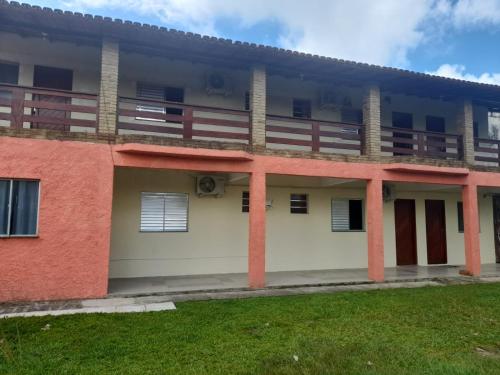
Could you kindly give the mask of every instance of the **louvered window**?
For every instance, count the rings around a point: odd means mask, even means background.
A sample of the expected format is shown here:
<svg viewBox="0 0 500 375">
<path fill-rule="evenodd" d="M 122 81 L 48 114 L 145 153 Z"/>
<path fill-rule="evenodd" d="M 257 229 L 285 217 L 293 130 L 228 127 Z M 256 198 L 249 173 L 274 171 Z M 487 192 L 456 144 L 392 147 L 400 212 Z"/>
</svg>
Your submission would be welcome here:
<svg viewBox="0 0 500 375">
<path fill-rule="evenodd" d="M 242 194 L 242 212 L 249 212 L 249 192 L 247 191 L 243 191 Z"/>
<path fill-rule="evenodd" d="M 22 180 L 0 179 L 0 237 L 11 236 L 35 236 L 37 232 L 38 221 L 39 181 Z"/>
<path fill-rule="evenodd" d="M 148 193 L 144 192 L 141 196 L 141 221 L 140 230 L 143 232 L 186 232 L 188 229 L 188 195 L 183 193 Z"/>
<path fill-rule="evenodd" d="M 164 87 L 156 85 L 137 83 L 137 98 L 144 99 L 148 99 L 161 101 L 165 101 L 165 94 Z M 165 120 L 157 119 L 147 118 L 147 112 L 165 114 L 165 107 L 160 105 L 138 105 L 136 110 L 146 112 L 144 117 L 141 117 L 136 118 L 141 120 L 156 121 L 163 121 Z"/>
<path fill-rule="evenodd" d="M 363 231 L 363 202 L 359 199 L 334 199 L 332 202 L 332 231 Z"/>
<path fill-rule="evenodd" d="M 308 198 L 307 194 L 291 194 L 290 199 L 290 212 L 294 214 L 307 214 L 308 212 Z"/>
</svg>

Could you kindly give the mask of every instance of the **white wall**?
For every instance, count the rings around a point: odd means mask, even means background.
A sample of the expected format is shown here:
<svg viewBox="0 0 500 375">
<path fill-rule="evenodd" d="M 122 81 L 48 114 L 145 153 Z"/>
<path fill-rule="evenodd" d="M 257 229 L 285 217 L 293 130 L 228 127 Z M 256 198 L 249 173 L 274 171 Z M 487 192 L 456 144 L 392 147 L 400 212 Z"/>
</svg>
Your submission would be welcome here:
<svg viewBox="0 0 500 375">
<path fill-rule="evenodd" d="M 114 190 L 110 277 L 130 277 L 247 272 L 248 213 L 241 213 L 241 193 L 248 190 L 247 186 L 226 185 L 226 194 L 221 198 L 198 198 L 195 193 L 195 173 L 131 169 L 117 169 Z M 273 207 L 267 210 L 266 251 L 266 271 L 354 268 L 367 268 L 367 251 L 366 232 L 331 232 L 331 199 L 336 198 L 365 198 L 364 189 L 332 187 L 328 188 L 269 186 L 267 197 L 273 201 Z M 189 194 L 189 233 L 139 233 L 140 219 L 140 195 L 141 191 L 164 192 L 180 192 Z M 459 193 L 428 191 L 403 191 L 395 193 L 397 198 L 416 199 L 417 244 L 418 265 L 427 265 L 427 256 L 425 222 L 425 199 L 445 199 L 448 264 L 458 265 L 465 264 L 463 234 L 458 232 L 456 205 L 461 198 Z M 481 223 L 481 263 L 495 263 L 491 197 L 479 196 Z M 384 210 L 385 267 L 396 267 L 394 202 L 385 202 Z M 306 193 L 309 199 L 309 214 L 291 214 L 289 205 L 290 193 Z"/>
</svg>

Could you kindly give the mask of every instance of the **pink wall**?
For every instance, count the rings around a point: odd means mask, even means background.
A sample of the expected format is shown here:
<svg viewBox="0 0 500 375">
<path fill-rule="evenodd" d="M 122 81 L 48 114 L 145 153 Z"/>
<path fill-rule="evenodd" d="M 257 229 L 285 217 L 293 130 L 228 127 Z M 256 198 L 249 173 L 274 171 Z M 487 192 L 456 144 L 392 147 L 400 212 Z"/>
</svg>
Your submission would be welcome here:
<svg viewBox="0 0 500 375">
<path fill-rule="evenodd" d="M 352 163 L 246 154 L 242 152 L 141 145 L 115 145 L 63 141 L 0 137 L 0 177 L 41 179 L 39 238 L 14 238 L 0 239 L 0 300 L 37 300 L 103 297 L 107 292 L 113 182 L 113 167 L 130 167 L 222 172 L 242 172 L 252 174 L 249 251 L 249 284 L 252 288 L 265 286 L 265 174 L 279 174 L 333 177 L 364 180 L 368 181 L 367 198 L 369 210 L 368 223 L 369 278 L 382 282 L 384 261 L 381 187 L 383 181 L 415 182 L 459 185 L 464 187 L 464 207 L 466 267 L 470 274 L 480 274 L 479 239 L 477 220 L 477 186 L 500 186 L 500 173 L 476 172 L 461 168 L 450 168 L 397 164 L 358 163 L 354 169 Z"/>
<path fill-rule="evenodd" d="M 113 164 L 109 145 L 91 143 L 0 137 L 0 177 L 40 179 L 41 185 L 39 224 L 39 238 L 10 238 L 0 239 L 0 300 L 33 300 L 66 299 L 88 297 L 101 297 L 107 294 L 113 175 Z"/>
</svg>

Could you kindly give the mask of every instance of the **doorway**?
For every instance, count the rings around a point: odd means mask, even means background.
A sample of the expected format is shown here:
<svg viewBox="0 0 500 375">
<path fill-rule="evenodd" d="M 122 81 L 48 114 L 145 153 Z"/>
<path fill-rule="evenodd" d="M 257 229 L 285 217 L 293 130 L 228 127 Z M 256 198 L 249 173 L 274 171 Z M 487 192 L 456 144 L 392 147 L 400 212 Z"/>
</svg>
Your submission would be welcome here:
<svg viewBox="0 0 500 375">
<path fill-rule="evenodd" d="M 445 213 L 445 200 L 425 200 L 426 229 L 427 249 L 427 256 L 428 264 L 447 264 L 446 222 Z"/>
<path fill-rule="evenodd" d="M 446 153 L 446 137 L 442 137 L 438 135 L 427 135 L 427 150 L 428 154 L 432 157 L 443 157 L 442 153 Z M 445 133 L 445 120 L 443 117 L 431 116 L 426 116 L 426 131 L 436 133 Z"/>
<path fill-rule="evenodd" d="M 394 201 L 395 219 L 396 247 L 396 258 L 398 266 L 405 265 L 417 265 L 417 246 L 416 231 L 415 208 L 415 200 L 411 199 L 397 199 Z"/>
<path fill-rule="evenodd" d="M 45 88 L 71 91 L 73 83 L 73 70 L 35 65 L 34 70 L 34 77 L 33 86 L 39 88 Z M 35 108 L 32 110 L 34 116 L 44 117 L 57 119 L 60 118 L 69 118 L 72 112 L 55 109 Z M 38 94 L 33 94 L 33 100 L 46 102 L 67 104 L 71 104 L 71 98 L 54 95 Z M 31 124 L 31 128 L 54 130 L 62 130 L 69 131 L 70 126 L 65 124 L 57 123 L 36 122 Z"/>
<path fill-rule="evenodd" d="M 403 155 L 411 155 L 413 152 L 413 135 L 409 133 L 405 132 L 393 132 L 393 138 L 408 139 L 408 141 L 397 142 L 393 142 L 393 148 L 400 150 L 392 152 L 394 156 Z M 409 130 L 413 129 L 413 119 L 412 114 L 408 113 L 396 112 L 392 112 L 392 124 L 393 128 L 407 129 Z M 408 151 L 403 150 L 408 148 Z"/>
<path fill-rule="evenodd" d="M 493 198 L 493 213 L 494 229 L 495 245 L 495 249 L 496 263 L 500 263 L 500 195 L 494 195 Z"/>
</svg>

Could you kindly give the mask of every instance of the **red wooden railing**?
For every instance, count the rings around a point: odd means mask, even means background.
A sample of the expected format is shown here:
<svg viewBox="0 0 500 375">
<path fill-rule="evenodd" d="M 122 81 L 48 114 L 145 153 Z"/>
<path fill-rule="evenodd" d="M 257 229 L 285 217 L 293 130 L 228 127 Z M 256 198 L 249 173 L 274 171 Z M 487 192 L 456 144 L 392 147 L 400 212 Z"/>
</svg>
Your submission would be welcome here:
<svg viewBox="0 0 500 375">
<path fill-rule="evenodd" d="M 475 138 L 474 141 L 475 159 L 479 164 L 495 166 L 500 166 L 500 140 L 488 139 L 479 138 Z"/>
<path fill-rule="evenodd" d="M 306 150 L 316 152 L 321 151 L 326 152 L 360 154 L 362 153 L 363 145 L 362 125 L 346 123 L 325 121 L 308 119 L 300 119 L 292 117 L 268 115 L 266 118 L 266 142 L 268 146 L 275 145 L 281 148 L 287 148 L 287 146 L 297 146 Z"/>
<path fill-rule="evenodd" d="M 450 159 L 463 160 L 463 143 L 462 136 L 457 134 L 441 133 L 406 129 L 389 127 L 381 127 L 382 152 L 388 152 L 394 155 L 405 155 L 443 159 Z"/>
<path fill-rule="evenodd" d="M 249 144 L 250 140 L 250 115 L 248 111 L 226 109 L 189 105 L 165 101 L 120 97 L 118 113 L 118 134 L 130 133 L 135 134 L 148 134 L 187 139 L 199 139 L 212 141 L 235 142 Z"/>
<path fill-rule="evenodd" d="M 33 128 L 66 131 L 94 131 L 97 127 L 97 117 L 98 95 L 69 91 L 0 84 L 0 125 L 18 128 Z"/>
</svg>

